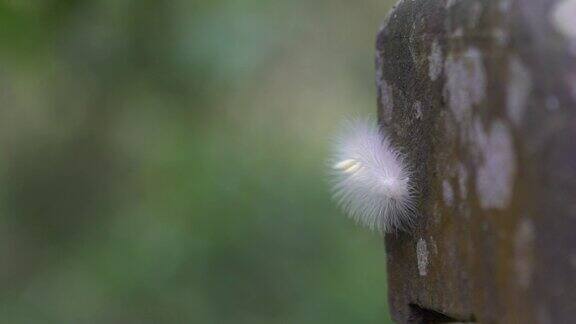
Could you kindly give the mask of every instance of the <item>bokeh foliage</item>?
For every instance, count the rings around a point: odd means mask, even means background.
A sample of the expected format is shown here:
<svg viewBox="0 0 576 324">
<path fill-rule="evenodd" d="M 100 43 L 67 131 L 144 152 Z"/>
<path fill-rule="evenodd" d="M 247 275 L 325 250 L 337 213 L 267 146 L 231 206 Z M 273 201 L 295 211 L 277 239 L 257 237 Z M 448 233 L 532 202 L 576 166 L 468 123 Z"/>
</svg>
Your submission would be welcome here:
<svg viewBox="0 0 576 324">
<path fill-rule="evenodd" d="M 0 115 L 0 323 L 381 323 L 387 321 L 384 255 L 380 236 L 360 230 L 331 204 L 325 166 L 329 135 L 346 114 L 373 114 L 375 103 L 373 76 L 373 39 L 391 1 L 220 0 L 166 1 L 138 0 L 14 0 L 0 1 L 0 86 L 2 99 Z"/>
</svg>

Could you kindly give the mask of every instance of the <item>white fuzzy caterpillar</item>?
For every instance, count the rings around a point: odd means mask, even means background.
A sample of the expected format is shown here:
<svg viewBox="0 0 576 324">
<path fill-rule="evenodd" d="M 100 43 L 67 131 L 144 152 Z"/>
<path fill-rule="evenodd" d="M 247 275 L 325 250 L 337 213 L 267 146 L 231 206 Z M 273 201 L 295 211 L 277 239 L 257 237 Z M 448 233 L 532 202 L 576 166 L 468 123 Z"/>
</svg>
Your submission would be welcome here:
<svg viewBox="0 0 576 324">
<path fill-rule="evenodd" d="M 348 122 L 345 126 L 343 132 L 337 140 L 333 154 L 333 170 L 335 180 L 333 188 L 334 196 L 338 203 L 349 216 L 367 227 L 385 232 L 392 232 L 405 229 L 412 225 L 414 216 L 413 197 L 410 181 L 410 171 L 402 155 L 391 146 L 386 136 L 375 123 L 368 120 L 359 119 Z"/>
</svg>

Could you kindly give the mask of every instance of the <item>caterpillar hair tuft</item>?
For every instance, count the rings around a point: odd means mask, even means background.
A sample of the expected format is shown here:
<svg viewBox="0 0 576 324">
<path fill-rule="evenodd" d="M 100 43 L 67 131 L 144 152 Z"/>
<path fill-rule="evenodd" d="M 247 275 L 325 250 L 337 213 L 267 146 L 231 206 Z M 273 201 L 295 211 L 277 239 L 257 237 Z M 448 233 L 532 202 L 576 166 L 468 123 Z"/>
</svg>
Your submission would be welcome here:
<svg viewBox="0 0 576 324">
<path fill-rule="evenodd" d="M 344 126 L 342 132 L 337 138 L 333 152 L 331 164 L 333 176 L 333 195 L 338 204 L 348 215 L 359 223 L 371 229 L 383 232 L 391 232 L 408 229 L 414 223 L 414 196 L 410 177 L 411 172 L 402 154 L 391 145 L 385 133 L 380 129 L 376 123 L 366 119 L 355 119 L 347 122 Z"/>
</svg>

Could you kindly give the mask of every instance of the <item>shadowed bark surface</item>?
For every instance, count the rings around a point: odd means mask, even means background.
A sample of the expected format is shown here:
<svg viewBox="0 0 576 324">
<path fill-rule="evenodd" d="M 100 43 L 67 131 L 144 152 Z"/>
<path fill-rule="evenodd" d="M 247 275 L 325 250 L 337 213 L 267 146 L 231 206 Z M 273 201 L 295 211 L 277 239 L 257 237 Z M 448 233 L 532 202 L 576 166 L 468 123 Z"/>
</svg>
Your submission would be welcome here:
<svg viewBox="0 0 576 324">
<path fill-rule="evenodd" d="M 576 30 L 576 6 L 567 1 L 521 0 L 515 1 L 400 1 L 387 17 L 377 39 L 378 119 L 393 141 L 407 156 L 414 170 L 413 182 L 418 191 L 419 222 L 410 233 L 390 234 L 386 236 L 390 303 L 394 319 L 399 322 L 419 322 L 418 316 L 444 316 L 450 320 L 490 323 L 569 323 L 576 312 L 576 36 L 572 31 Z"/>
</svg>

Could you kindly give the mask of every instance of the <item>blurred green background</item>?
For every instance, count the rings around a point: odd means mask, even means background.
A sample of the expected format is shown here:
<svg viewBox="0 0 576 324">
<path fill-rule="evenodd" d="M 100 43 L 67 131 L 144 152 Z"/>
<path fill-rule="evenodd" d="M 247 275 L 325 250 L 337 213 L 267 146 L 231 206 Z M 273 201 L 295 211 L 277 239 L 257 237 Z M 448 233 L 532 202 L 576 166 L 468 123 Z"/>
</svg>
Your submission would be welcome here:
<svg viewBox="0 0 576 324">
<path fill-rule="evenodd" d="M 325 163 L 331 135 L 346 115 L 375 115 L 374 41 L 377 30 L 393 1 L 386 0 L 221 0 L 163 1 L 141 0 L 5 0 L 0 2 L 0 255 L 0 323 L 388 323 L 384 251 L 381 236 L 360 229 L 331 203 Z"/>
</svg>

